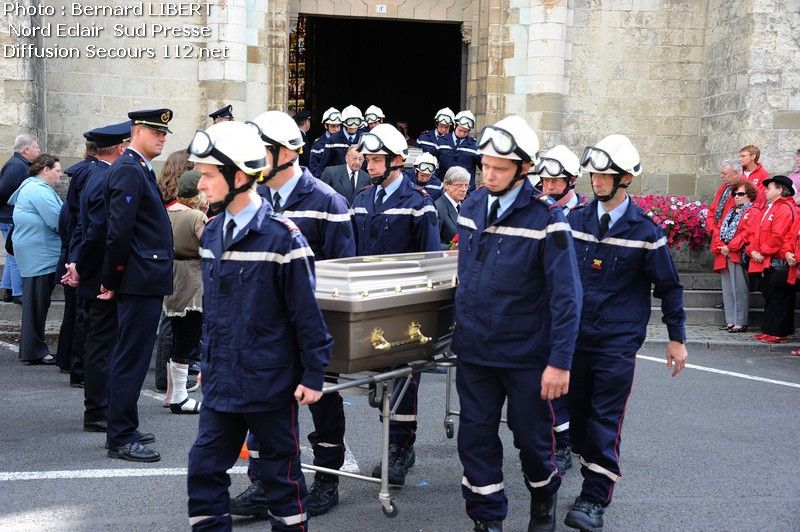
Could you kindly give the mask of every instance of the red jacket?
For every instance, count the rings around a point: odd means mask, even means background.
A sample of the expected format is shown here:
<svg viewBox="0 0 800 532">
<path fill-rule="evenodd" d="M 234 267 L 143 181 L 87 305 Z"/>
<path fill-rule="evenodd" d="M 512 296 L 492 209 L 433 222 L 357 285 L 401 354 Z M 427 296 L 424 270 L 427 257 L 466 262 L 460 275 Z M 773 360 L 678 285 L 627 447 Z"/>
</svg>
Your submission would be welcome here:
<svg viewBox="0 0 800 532">
<path fill-rule="evenodd" d="M 785 254 L 788 252 L 792 252 L 796 257 L 800 257 L 800 215 L 797 215 L 794 223 L 790 237 L 786 239 L 785 243 L 780 252 L 781 256 L 785 258 Z M 800 265 L 789 266 L 788 280 L 789 284 L 795 284 L 800 274 Z M 796 216 L 800 211 L 796 208 L 795 212 Z"/>
<path fill-rule="evenodd" d="M 711 241 L 711 250 L 715 258 L 713 267 L 714 271 L 720 271 L 726 268 L 728 260 L 734 263 L 741 263 L 741 257 L 743 248 L 751 242 L 753 238 L 753 231 L 758 228 L 763 212 L 753 205 L 745 212 L 740 221 L 734 236 L 727 245 L 730 251 L 727 257 L 723 256 L 719 251 L 719 248 L 725 245 L 721 240 L 718 231 Z"/>
<path fill-rule="evenodd" d="M 728 212 L 735 205 L 733 194 L 729 195 L 725 205 L 722 210 L 722 215 L 718 222 L 715 218 L 716 210 L 724 190 L 729 187 L 724 183 L 722 183 L 716 192 L 714 199 L 708 209 L 707 214 L 706 226 L 711 238 L 712 246 L 711 251 L 714 252 L 713 242 L 719 231 L 719 227 L 726 217 Z"/>
<path fill-rule="evenodd" d="M 765 168 L 759 162 L 751 174 L 747 178 L 743 173 L 741 178 L 749 180 L 756 188 L 758 195 L 754 204 L 758 207 L 762 209 L 765 207 L 766 203 L 765 191 L 766 187 L 762 184 L 764 180 L 768 179 L 769 175 Z"/>
<path fill-rule="evenodd" d="M 771 208 L 765 209 L 760 220 L 752 223 L 760 223 L 753 233 L 751 245 L 747 248 L 752 258 L 752 251 L 758 251 L 765 259 L 760 263 L 755 260 L 750 260 L 749 273 L 758 273 L 768 269 L 772 258 L 782 258 L 785 254 L 784 247 L 787 241 L 791 239 L 796 218 L 794 198 L 780 198 L 775 201 Z"/>
</svg>

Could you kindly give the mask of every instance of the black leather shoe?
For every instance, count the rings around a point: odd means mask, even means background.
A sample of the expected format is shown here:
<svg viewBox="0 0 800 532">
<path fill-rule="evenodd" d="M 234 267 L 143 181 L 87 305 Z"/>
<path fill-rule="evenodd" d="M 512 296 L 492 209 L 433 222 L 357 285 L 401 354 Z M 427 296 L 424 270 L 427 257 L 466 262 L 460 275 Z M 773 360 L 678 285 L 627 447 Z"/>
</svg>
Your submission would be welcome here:
<svg viewBox="0 0 800 532">
<path fill-rule="evenodd" d="M 136 433 L 138 438 L 138 443 L 143 445 L 150 444 L 155 442 L 155 437 L 153 433 L 145 432 L 141 432 L 137 431 Z M 109 445 L 107 441 L 104 448 L 109 449 Z"/>
<path fill-rule="evenodd" d="M 474 532 L 502 532 L 503 528 L 502 524 L 502 520 L 486 521 L 474 520 Z"/>
<path fill-rule="evenodd" d="M 555 532 L 556 520 L 557 494 L 553 494 L 550 498 L 539 501 L 531 500 L 530 511 L 531 515 L 528 527 L 528 532 Z"/>
<path fill-rule="evenodd" d="M 603 517 L 604 509 L 602 505 L 588 501 L 578 497 L 575 502 L 572 508 L 567 514 L 564 523 L 569 527 L 583 531 L 594 532 L 600 532 L 603 528 Z"/>
<path fill-rule="evenodd" d="M 268 514 L 267 499 L 261 481 L 258 480 L 250 484 L 246 490 L 234 498 L 230 498 L 230 507 L 229 512 L 233 515 L 263 518 L 267 518 Z"/>
<path fill-rule="evenodd" d="M 317 516 L 326 513 L 338 504 L 339 500 L 338 487 L 338 479 L 332 475 L 317 473 L 313 483 L 309 490 L 307 502 L 307 511 L 310 516 Z"/>
<path fill-rule="evenodd" d="M 405 448 L 392 443 L 389 447 L 388 476 L 388 480 L 390 484 L 399 485 L 403 485 L 408 471 L 415 463 L 415 453 L 413 445 Z M 373 468 L 372 477 L 377 478 L 381 478 L 381 464 L 379 463 Z"/>
<path fill-rule="evenodd" d="M 559 474 L 563 476 L 565 472 L 572 467 L 571 448 L 572 447 L 568 444 L 556 447 L 555 458 Z"/>
<path fill-rule="evenodd" d="M 142 445 L 138 442 L 134 442 L 108 450 L 108 457 L 117 458 L 128 461 L 137 462 L 155 462 L 160 461 L 161 458 L 159 453 Z"/>
<path fill-rule="evenodd" d="M 76 382 L 72 383 L 71 381 L 70 385 L 73 389 L 74 388 L 84 389 L 85 386 L 83 382 Z"/>
<path fill-rule="evenodd" d="M 107 421 L 103 420 L 97 421 L 84 421 L 83 430 L 87 432 L 103 432 L 103 433 L 107 432 Z"/>
<path fill-rule="evenodd" d="M 5 302 L 9 303 L 13 301 L 13 299 L 12 290 L 8 289 L 5 289 L 5 292 L 4 292 L 2 301 Z"/>
</svg>

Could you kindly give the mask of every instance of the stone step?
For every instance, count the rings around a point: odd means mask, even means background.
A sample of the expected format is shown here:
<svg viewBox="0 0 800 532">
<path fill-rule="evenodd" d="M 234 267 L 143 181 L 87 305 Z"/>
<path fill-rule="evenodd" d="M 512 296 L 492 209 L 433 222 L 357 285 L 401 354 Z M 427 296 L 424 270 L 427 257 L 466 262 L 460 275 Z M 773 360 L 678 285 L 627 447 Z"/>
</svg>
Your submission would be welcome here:
<svg viewBox="0 0 800 532">
<path fill-rule="evenodd" d="M 713 272 L 702 273 L 692 272 L 679 272 L 680 281 L 685 290 L 717 290 L 721 289 L 720 280 L 720 275 Z"/>
<path fill-rule="evenodd" d="M 702 308 L 706 307 L 712 308 L 716 305 L 724 303 L 721 290 L 684 290 L 684 306 Z M 763 308 L 764 304 L 764 296 L 759 292 L 750 292 L 749 301 L 750 308 Z M 651 296 L 651 306 L 660 308 L 661 300 Z M 796 306 L 800 307 L 800 292 L 796 297 Z"/>
<path fill-rule="evenodd" d="M 709 308 L 685 307 L 686 317 L 686 326 L 705 325 L 716 325 L 721 326 L 725 324 L 724 310 Z M 752 328 L 760 326 L 763 314 L 763 308 L 755 308 L 751 307 L 749 311 L 749 321 L 748 325 Z M 660 307 L 653 307 L 651 310 L 650 324 L 660 324 L 662 315 Z M 795 310 L 795 323 L 800 319 L 800 311 Z"/>
</svg>

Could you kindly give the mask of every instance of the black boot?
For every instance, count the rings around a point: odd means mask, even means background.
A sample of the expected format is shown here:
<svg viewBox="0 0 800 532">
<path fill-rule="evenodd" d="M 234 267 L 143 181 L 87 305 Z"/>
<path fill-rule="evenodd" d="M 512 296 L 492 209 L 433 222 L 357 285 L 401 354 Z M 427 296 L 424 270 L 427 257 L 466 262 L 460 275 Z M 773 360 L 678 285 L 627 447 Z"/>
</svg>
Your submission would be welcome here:
<svg viewBox="0 0 800 532">
<path fill-rule="evenodd" d="M 539 501 L 531 499 L 530 512 L 530 519 L 528 527 L 528 532 L 551 532 L 555 531 L 556 521 L 555 517 L 557 504 L 557 492 L 550 497 Z"/>
<path fill-rule="evenodd" d="M 486 521 L 474 520 L 474 532 L 502 532 L 503 528 L 502 524 L 502 520 Z"/>
<path fill-rule="evenodd" d="M 572 508 L 567 514 L 564 523 L 569 527 L 583 531 L 594 532 L 600 532 L 603 528 L 603 518 L 604 508 L 601 504 L 588 501 L 578 497 L 575 502 Z"/>
<path fill-rule="evenodd" d="M 313 483 L 309 490 L 307 502 L 307 511 L 310 516 L 317 516 L 325 513 L 337 505 L 339 501 L 338 486 L 338 478 L 332 475 L 317 473 Z"/>
<path fill-rule="evenodd" d="M 559 474 L 563 476 L 566 471 L 572 467 L 571 446 L 568 442 L 562 445 L 557 442 L 555 454 L 555 458 Z"/>
<path fill-rule="evenodd" d="M 403 485 L 405 482 L 405 478 L 408 471 L 415 463 L 415 453 L 413 445 L 408 447 L 401 447 L 395 443 L 389 446 L 388 475 L 389 483 L 396 485 Z M 372 475 L 375 478 L 380 478 L 381 474 L 381 464 L 379 463 L 373 468 Z"/>
<path fill-rule="evenodd" d="M 266 497 L 261 480 L 256 480 L 243 492 L 234 498 L 230 498 L 230 514 L 235 515 L 252 517 L 267 518 L 268 514 L 268 509 Z"/>
</svg>

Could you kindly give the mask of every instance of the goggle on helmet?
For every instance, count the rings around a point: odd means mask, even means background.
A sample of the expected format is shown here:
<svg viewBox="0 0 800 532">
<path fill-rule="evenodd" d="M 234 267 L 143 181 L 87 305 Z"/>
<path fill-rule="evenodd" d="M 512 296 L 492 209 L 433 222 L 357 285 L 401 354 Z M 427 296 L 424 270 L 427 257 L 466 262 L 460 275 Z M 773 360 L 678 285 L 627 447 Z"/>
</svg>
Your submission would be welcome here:
<svg viewBox="0 0 800 532">
<path fill-rule="evenodd" d="M 504 129 L 494 126 L 486 126 L 482 132 L 477 144 L 479 150 L 484 148 L 490 144 L 496 153 L 503 156 L 514 154 L 523 162 L 530 162 L 538 159 L 539 153 L 531 154 L 526 153 L 517 143 L 513 135 Z"/>
</svg>

